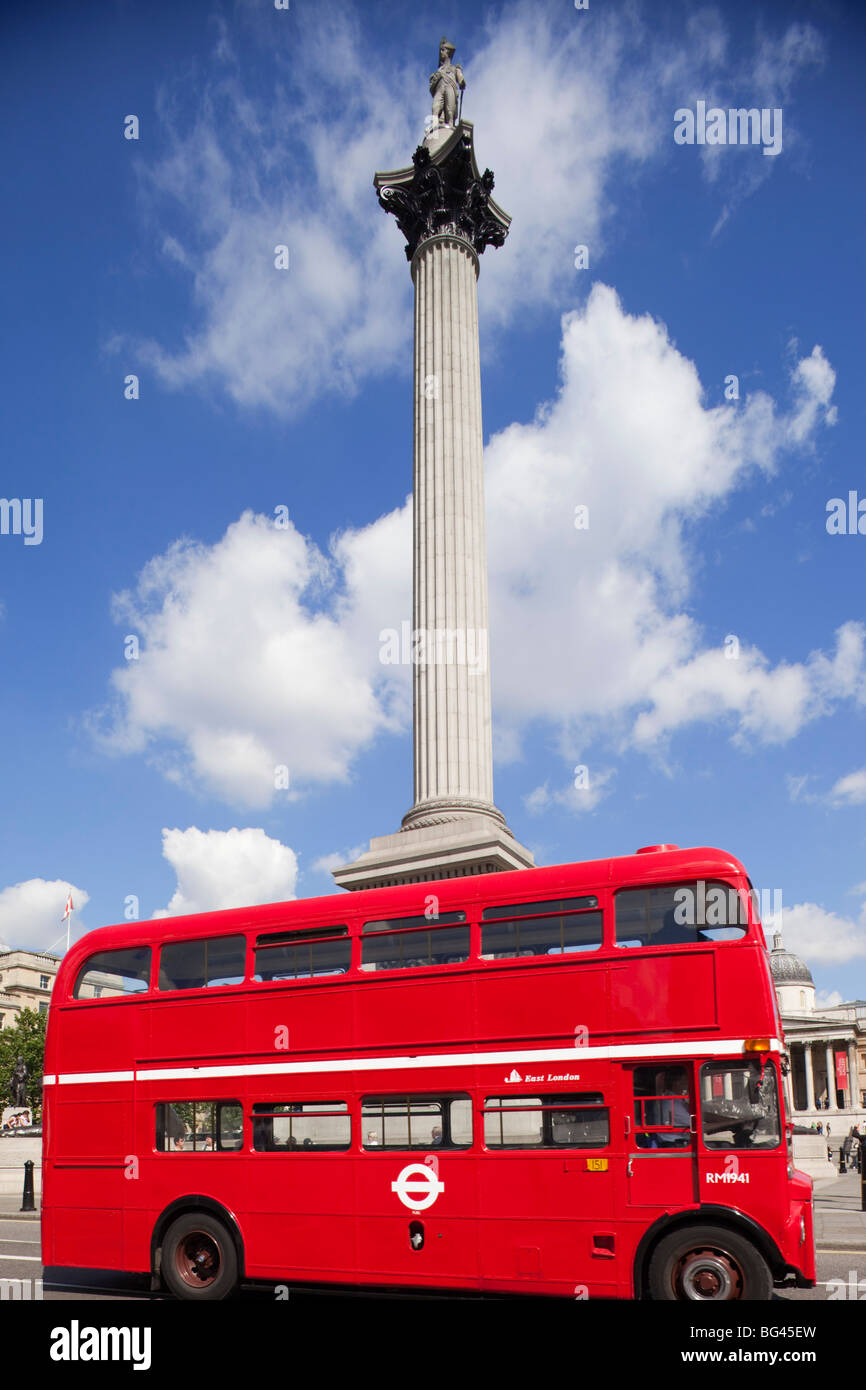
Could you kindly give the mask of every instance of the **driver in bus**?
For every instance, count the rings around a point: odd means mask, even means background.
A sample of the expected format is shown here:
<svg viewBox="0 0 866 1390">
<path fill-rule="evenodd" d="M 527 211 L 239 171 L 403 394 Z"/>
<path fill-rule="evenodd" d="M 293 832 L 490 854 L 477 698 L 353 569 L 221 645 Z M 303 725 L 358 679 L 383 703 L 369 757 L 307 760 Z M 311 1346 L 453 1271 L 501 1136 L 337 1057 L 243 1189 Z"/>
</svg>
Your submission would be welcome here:
<svg viewBox="0 0 866 1390">
<path fill-rule="evenodd" d="M 658 1073 L 656 1082 L 659 1094 L 668 1098 L 657 1102 L 660 1112 L 660 1124 L 676 1127 L 675 1131 L 670 1128 L 657 1134 L 660 1146 L 685 1146 L 689 1141 L 691 1117 L 688 1099 L 687 1085 L 684 1074 L 678 1069 L 674 1071 L 663 1071 Z"/>
<path fill-rule="evenodd" d="M 655 1094 L 644 1102 L 644 1122 L 647 1131 L 637 1136 L 638 1146 L 647 1148 L 682 1147 L 688 1146 L 691 1122 L 686 1075 L 682 1068 L 656 1071 L 653 1083 Z"/>
</svg>

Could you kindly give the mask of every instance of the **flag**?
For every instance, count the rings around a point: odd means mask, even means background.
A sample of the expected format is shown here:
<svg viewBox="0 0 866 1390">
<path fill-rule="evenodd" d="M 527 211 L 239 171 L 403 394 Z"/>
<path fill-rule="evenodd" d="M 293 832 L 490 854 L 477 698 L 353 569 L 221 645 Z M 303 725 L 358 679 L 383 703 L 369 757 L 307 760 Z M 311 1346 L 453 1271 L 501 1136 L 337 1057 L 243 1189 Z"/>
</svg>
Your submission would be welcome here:
<svg viewBox="0 0 866 1390">
<path fill-rule="evenodd" d="M 67 897 L 64 913 L 61 921 L 65 922 L 69 918 L 70 918 L 74 910 L 74 906 L 71 894 L 71 891 Z"/>
</svg>

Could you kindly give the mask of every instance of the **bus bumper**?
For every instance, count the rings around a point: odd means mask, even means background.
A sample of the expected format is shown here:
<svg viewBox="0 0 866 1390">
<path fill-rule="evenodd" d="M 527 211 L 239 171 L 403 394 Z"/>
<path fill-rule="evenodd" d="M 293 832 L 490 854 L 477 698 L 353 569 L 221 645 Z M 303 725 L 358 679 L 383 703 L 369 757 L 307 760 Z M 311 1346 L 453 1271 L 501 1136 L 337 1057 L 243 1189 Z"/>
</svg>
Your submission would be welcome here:
<svg viewBox="0 0 866 1390">
<path fill-rule="evenodd" d="M 808 1288 L 814 1285 L 816 1277 L 812 1194 L 812 1182 L 808 1175 L 794 1169 L 790 1182 L 790 1206 L 788 1218 L 785 1223 L 782 1255 L 786 1265 L 786 1276 L 793 1274 L 796 1286 Z"/>
</svg>

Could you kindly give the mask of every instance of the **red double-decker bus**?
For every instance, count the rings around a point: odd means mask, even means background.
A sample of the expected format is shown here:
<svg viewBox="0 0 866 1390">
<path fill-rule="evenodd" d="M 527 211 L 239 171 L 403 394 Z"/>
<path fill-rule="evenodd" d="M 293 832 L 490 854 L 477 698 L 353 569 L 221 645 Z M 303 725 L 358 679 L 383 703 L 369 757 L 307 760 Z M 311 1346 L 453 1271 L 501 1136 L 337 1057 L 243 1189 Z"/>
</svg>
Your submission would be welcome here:
<svg viewBox="0 0 866 1390">
<path fill-rule="evenodd" d="M 147 1273 L 181 1298 L 221 1299 L 242 1279 L 601 1297 L 713 1300 L 768 1299 L 774 1285 L 814 1283 L 811 1182 L 793 1169 L 785 1090 L 785 1046 L 755 897 L 740 861 L 717 850 L 655 846 L 628 857 L 413 885 L 104 928 L 75 943 L 59 970 L 49 1013 L 44 1084 L 43 1263 Z"/>
</svg>

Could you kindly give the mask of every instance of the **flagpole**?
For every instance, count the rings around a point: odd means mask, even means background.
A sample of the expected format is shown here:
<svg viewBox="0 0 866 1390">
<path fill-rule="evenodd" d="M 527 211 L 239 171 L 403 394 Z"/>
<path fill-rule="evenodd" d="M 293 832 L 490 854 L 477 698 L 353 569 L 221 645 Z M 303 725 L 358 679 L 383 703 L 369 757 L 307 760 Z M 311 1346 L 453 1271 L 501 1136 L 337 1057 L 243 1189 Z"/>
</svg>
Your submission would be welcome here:
<svg viewBox="0 0 866 1390">
<path fill-rule="evenodd" d="M 74 909 L 71 892 L 68 895 L 63 918 L 66 922 L 66 953 L 70 948 L 71 926 L 71 920 Z"/>
</svg>

